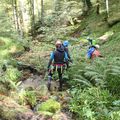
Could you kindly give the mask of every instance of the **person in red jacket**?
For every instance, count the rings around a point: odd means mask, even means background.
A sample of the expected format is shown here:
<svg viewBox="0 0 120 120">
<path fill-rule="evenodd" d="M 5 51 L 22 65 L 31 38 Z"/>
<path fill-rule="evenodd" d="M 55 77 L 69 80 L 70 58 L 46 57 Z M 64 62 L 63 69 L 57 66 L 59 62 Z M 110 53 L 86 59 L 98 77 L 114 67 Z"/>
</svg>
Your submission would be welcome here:
<svg viewBox="0 0 120 120">
<path fill-rule="evenodd" d="M 100 46 L 99 45 L 95 45 L 95 49 L 92 54 L 91 57 L 91 59 L 93 59 L 97 57 L 102 57 L 102 56 L 99 50 Z"/>
</svg>

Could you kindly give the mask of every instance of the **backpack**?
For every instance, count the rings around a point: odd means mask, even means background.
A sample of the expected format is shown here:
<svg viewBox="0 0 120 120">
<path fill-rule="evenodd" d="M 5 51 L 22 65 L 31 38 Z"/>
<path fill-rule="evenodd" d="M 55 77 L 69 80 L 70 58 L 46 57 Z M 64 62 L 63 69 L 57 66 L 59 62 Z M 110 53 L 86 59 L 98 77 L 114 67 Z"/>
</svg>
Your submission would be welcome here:
<svg viewBox="0 0 120 120">
<path fill-rule="evenodd" d="M 55 63 L 59 64 L 64 63 L 65 53 L 64 48 L 63 51 L 59 51 L 59 50 L 54 51 L 54 63 Z"/>
<path fill-rule="evenodd" d="M 90 50 L 87 51 L 87 57 L 90 59 L 92 55 L 92 53 L 96 50 L 94 49 L 96 48 L 92 47 L 88 49 Z"/>
</svg>

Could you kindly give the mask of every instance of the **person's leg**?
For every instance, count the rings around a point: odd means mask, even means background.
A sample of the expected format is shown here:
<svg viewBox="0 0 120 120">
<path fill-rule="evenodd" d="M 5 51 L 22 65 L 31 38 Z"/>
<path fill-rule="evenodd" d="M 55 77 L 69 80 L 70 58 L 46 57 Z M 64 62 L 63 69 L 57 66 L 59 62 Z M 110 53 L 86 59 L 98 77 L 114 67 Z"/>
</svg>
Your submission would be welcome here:
<svg viewBox="0 0 120 120">
<path fill-rule="evenodd" d="M 69 67 L 69 62 L 66 62 L 66 66 L 68 70 Z"/>
<path fill-rule="evenodd" d="M 63 83 L 62 74 L 63 70 L 60 69 L 62 68 L 58 68 L 58 72 L 59 80 L 59 91 L 62 91 L 62 87 Z"/>
<path fill-rule="evenodd" d="M 53 72 L 52 74 L 51 70 L 48 74 L 48 82 L 47 86 L 49 91 L 50 91 L 51 84 Z"/>
</svg>

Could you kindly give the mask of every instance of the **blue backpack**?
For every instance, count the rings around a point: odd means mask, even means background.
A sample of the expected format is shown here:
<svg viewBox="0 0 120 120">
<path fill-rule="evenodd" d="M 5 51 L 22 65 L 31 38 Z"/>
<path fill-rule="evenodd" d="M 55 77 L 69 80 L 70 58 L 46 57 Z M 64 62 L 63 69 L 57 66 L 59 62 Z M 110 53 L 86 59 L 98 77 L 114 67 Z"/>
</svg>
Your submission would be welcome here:
<svg viewBox="0 0 120 120">
<path fill-rule="evenodd" d="M 92 47 L 88 49 L 87 53 L 87 57 L 90 59 L 92 55 L 93 51 L 94 53 L 95 48 L 93 47 Z"/>
</svg>

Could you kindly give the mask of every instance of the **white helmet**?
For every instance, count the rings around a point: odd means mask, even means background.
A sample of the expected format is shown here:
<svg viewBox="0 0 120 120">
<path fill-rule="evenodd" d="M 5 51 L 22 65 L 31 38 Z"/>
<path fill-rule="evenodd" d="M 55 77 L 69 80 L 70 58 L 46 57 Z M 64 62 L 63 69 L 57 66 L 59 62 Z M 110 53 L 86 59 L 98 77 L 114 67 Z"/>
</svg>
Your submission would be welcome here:
<svg viewBox="0 0 120 120">
<path fill-rule="evenodd" d="M 98 50 L 100 47 L 98 44 L 94 46 L 97 48 Z"/>
</svg>

